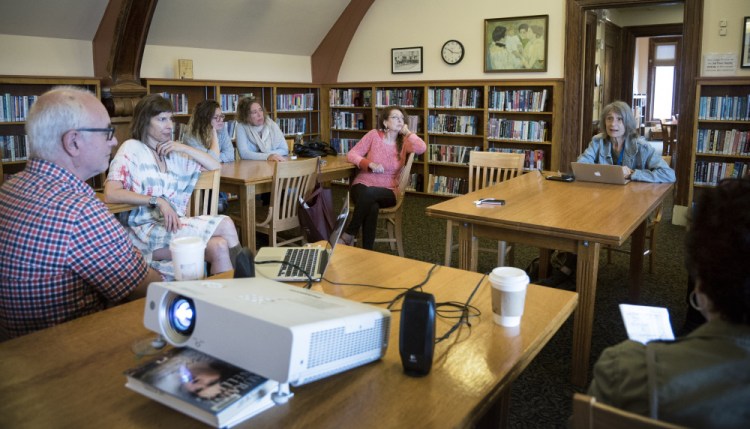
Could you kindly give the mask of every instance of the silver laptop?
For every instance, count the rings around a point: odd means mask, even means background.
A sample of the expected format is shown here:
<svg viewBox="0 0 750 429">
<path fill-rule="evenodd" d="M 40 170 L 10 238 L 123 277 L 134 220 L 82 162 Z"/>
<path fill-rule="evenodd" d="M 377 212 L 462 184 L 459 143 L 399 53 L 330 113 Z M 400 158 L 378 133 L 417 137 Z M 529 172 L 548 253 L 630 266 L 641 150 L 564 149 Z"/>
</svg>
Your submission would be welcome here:
<svg viewBox="0 0 750 429">
<path fill-rule="evenodd" d="M 259 249 L 255 258 L 256 265 L 255 270 L 257 276 L 280 281 L 309 281 L 305 273 L 309 274 L 313 281 L 321 281 L 332 256 L 333 252 L 345 226 L 349 213 L 349 198 L 347 194 L 342 209 L 336 220 L 336 224 L 325 247 L 315 246 L 291 247 L 263 247 Z M 278 262 L 260 263 L 266 261 L 276 261 Z"/>
<path fill-rule="evenodd" d="M 600 164 L 595 164 L 572 162 L 571 163 L 572 170 L 576 180 L 583 181 L 623 185 L 629 182 L 630 180 L 624 178 L 623 166 L 618 165 Z"/>
</svg>

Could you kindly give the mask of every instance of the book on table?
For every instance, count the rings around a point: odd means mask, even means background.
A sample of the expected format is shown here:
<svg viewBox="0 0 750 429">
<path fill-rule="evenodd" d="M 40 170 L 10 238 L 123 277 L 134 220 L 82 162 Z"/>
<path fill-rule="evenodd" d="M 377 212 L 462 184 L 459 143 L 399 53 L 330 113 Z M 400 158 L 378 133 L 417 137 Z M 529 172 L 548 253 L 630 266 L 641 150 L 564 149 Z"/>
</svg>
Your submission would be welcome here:
<svg viewBox="0 0 750 429">
<path fill-rule="evenodd" d="M 276 390 L 278 383 L 232 365 L 193 349 L 184 347 L 172 349 L 152 360 L 138 367 L 124 371 L 127 378 L 126 387 L 161 403 L 210 425 L 221 428 L 233 426 L 273 406 L 271 393 Z"/>
</svg>

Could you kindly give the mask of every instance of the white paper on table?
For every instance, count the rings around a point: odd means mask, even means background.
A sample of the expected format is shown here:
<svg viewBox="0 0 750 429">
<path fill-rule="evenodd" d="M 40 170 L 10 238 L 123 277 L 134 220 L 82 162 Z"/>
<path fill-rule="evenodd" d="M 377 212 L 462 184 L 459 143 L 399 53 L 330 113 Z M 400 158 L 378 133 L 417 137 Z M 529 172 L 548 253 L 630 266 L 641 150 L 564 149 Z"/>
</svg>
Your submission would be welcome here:
<svg viewBox="0 0 750 429">
<path fill-rule="evenodd" d="M 669 318 L 669 314 L 667 309 L 663 307 L 658 307 L 623 304 L 619 305 L 629 339 L 635 341 L 645 344 L 650 341 L 655 340 L 673 340 L 675 339 Z"/>
</svg>

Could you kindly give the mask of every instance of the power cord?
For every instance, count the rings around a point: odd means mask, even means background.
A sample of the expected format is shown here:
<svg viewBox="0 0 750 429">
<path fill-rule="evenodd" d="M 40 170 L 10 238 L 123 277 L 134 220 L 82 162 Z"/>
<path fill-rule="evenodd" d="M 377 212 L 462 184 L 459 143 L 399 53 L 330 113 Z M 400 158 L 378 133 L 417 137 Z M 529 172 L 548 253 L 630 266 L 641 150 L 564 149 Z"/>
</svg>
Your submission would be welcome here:
<svg viewBox="0 0 750 429">
<path fill-rule="evenodd" d="M 474 288 L 465 303 L 450 301 L 436 304 L 436 314 L 444 318 L 454 318 L 458 317 L 458 321 L 443 335 L 435 340 L 435 345 L 449 338 L 460 326 L 465 325 L 471 328 L 470 318 L 481 316 L 481 311 L 470 303 L 480 286 L 483 282 L 487 274 L 484 274 Z M 453 307 L 447 310 L 440 310 L 440 307 Z M 459 312 L 458 316 L 452 315 Z"/>
</svg>

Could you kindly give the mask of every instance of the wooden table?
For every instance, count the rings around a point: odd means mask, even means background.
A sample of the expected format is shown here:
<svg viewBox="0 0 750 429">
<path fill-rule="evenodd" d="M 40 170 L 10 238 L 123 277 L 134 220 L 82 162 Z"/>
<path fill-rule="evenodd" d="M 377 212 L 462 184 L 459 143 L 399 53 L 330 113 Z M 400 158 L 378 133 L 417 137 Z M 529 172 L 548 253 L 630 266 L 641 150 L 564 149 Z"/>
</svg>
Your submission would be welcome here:
<svg viewBox="0 0 750 429">
<path fill-rule="evenodd" d="M 570 183 L 546 180 L 540 172 L 534 171 L 505 182 L 428 207 L 426 211 L 428 216 L 452 220 L 459 225 L 459 267 L 465 269 L 476 266 L 472 249 L 473 236 L 524 243 L 543 249 L 556 249 L 577 254 L 576 289 L 580 297 L 580 305 L 574 320 L 572 376 L 573 383 L 582 387 L 588 383 L 588 368 L 600 247 L 603 243 L 619 247 L 631 235 L 630 280 L 630 299 L 637 302 L 642 276 L 644 243 L 647 218 L 662 202 L 673 185 L 635 182 L 622 186 L 578 181 Z M 506 206 L 476 206 L 472 201 L 490 197 L 506 199 Z"/>
<path fill-rule="evenodd" d="M 399 313 L 393 313 L 388 351 L 382 360 L 293 389 L 295 395 L 287 404 L 273 407 L 239 426 L 251 428 L 319 428 L 468 427 L 483 422 L 498 425 L 500 406 L 506 406 L 511 383 L 528 365 L 574 310 L 578 299 L 576 293 L 533 285 L 529 286 L 522 323 L 516 331 L 496 325 L 492 320 L 489 285 L 486 278 L 471 303 L 483 313 L 473 320 L 471 328 L 463 327 L 436 347 L 433 368 L 427 377 L 415 378 L 404 375 L 399 356 Z M 205 427 L 202 423 L 125 388 L 123 371 L 141 363 L 129 349 L 133 341 L 154 336 L 143 327 L 143 299 L 142 299 L 0 344 L 0 418 L 3 427 L 21 427 L 192 428 Z M 347 246 L 339 246 L 326 273 L 326 279 L 338 282 L 364 283 L 392 287 L 411 287 L 423 281 L 433 265 Z M 482 275 L 438 265 L 423 290 L 434 294 L 438 302 L 452 300 L 465 302 Z M 391 300 L 398 291 L 351 286 L 335 286 L 324 280 L 315 289 L 361 301 Z M 452 323 L 438 318 L 437 335 L 445 334 Z"/>
<path fill-rule="evenodd" d="M 255 235 L 255 195 L 271 191 L 274 168 L 274 161 L 259 161 L 241 160 L 233 162 L 222 164 L 221 173 L 220 190 L 238 195 L 240 207 L 241 231 L 240 241 L 243 245 L 252 249 L 256 250 Z M 335 179 L 348 178 L 354 171 L 354 165 L 348 162 L 344 156 L 331 155 L 324 158 L 325 162 L 321 167 L 321 175 L 318 181 L 330 181 Z"/>
<path fill-rule="evenodd" d="M 138 206 L 124 203 L 107 203 L 104 198 L 104 194 L 101 192 L 96 192 L 96 197 L 107 206 L 107 208 L 112 214 L 116 214 L 132 210 Z"/>
</svg>

